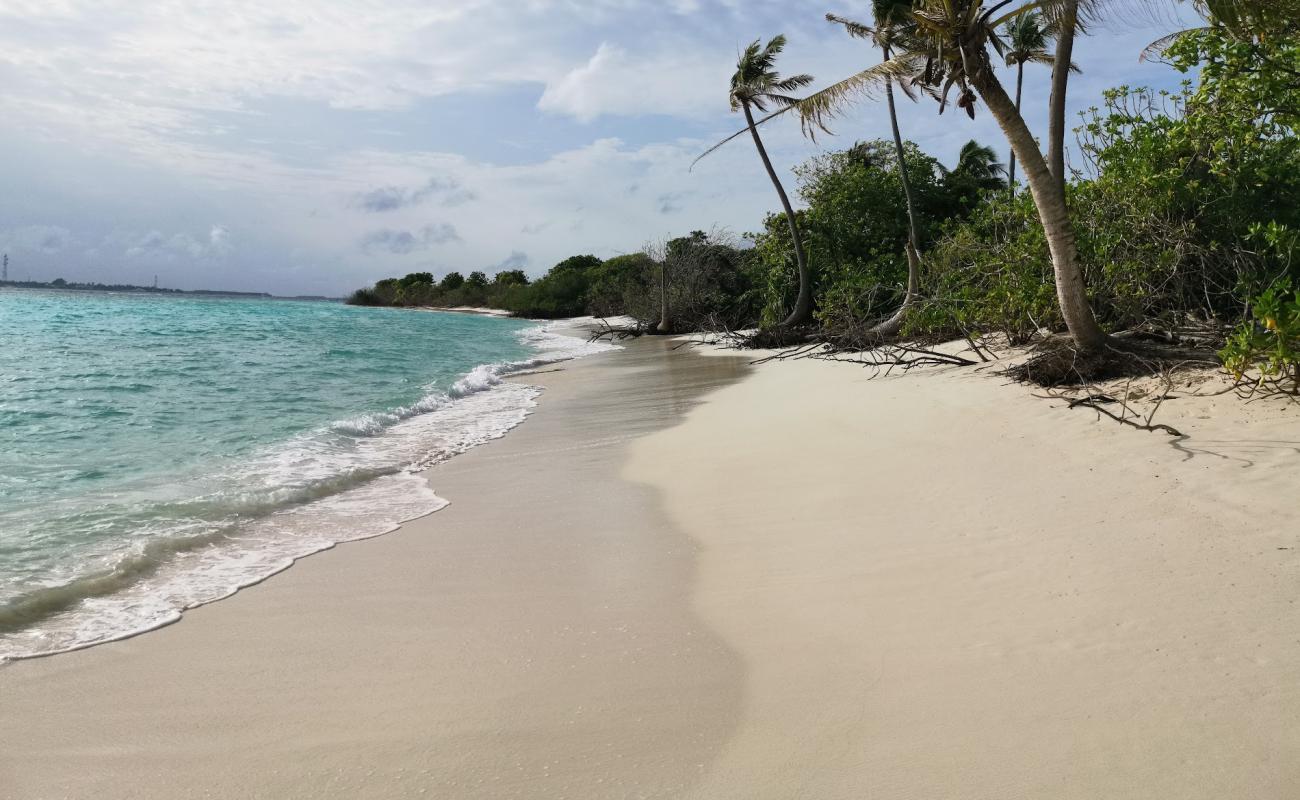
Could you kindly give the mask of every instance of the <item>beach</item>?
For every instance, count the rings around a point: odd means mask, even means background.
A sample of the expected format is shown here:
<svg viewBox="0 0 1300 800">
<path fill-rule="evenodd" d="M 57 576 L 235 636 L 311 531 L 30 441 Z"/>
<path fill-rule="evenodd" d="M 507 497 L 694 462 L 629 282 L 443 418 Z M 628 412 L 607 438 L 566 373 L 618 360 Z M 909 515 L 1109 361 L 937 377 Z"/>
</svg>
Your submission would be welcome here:
<svg viewBox="0 0 1300 800">
<path fill-rule="evenodd" d="M 1243 405 L 1232 396 L 1177 399 L 1159 413 L 1185 437 L 1137 431 L 1034 395 L 986 371 L 934 369 L 877 377 L 853 365 L 807 360 L 750 365 L 748 354 L 712 352 L 656 337 L 510 379 L 543 387 L 538 407 L 516 430 L 428 470 L 429 485 L 451 505 L 379 538 L 339 545 L 229 599 L 189 611 L 179 623 L 121 642 L 0 667 L 0 798 L 662 798 L 1272 798 L 1300 795 L 1300 535 L 1293 489 L 1300 444 L 1293 410 Z"/>
</svg>

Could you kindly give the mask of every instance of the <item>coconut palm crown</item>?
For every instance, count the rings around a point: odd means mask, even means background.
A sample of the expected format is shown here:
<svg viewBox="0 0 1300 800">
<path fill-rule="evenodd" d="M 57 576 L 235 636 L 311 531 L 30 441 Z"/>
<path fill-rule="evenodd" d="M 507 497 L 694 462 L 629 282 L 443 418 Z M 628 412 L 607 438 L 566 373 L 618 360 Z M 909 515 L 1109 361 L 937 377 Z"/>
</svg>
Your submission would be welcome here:
<svg viewBox="0 0 1300 800">
<path fill-rule="evenodd" d="M 1038 12 L 1030 12 L 1007 22 L 1003 29 L 1007 45 L 1005 60 L 1007 66 L 1019 66 L 1030 62 L 1051 66 L 1055 60 L 1054 56 L 1048 48 L 1053 36 L 1052 26 L 1044 21 L 1042 14 Z"/>
<path fill-rule="evenodd" d="M 1004 177 L 1006 169 L 997 159 L 995 151 L 990 147 L 979 143 L 975 140 L 970 140 L 961 148 L 957 163 L 951 172 L 955 174 L 966 176 L 982 189 L 998 189 L 1006 186 Z"/>
<path fill-rule="evenodd" d="M 1015 103 L 1017 111 L 1021 110 L 1024 78 L 1024 64 L 1035 63 L 1051 66 L 1055 64 L 1055 54 L 1048 49 L 1056 31 L 1055 23 L 1045 21 L 1041 12 L 1034 11 L 1018 16 L 1007 22 L 1003 29 L 1008 48 L 1004 55 L 1007 66 L 1017 68 Z M 1016 162 L 1014 152 L 1009 155 L 1008 184 L 1014 192 Z M 1072 71 L 1079 71 L 1072 64 Z"/>
<path fill-rule="evenodd" d="M 732 111 L 741 111 L 746 104 L 766 114 L 769 107 L 787 108 L 797 103 L 800 99 L 790 94 L 813 83 L 813 76 L 805 74 L 783 77 L 776 71 L 775 61 L 786 45 L 785 35 L 776 35 L 764 47 L 758 39 L 748 45 L 738 59 L 736 72 L 731 79 L 730 106 Z"/>
</svg>

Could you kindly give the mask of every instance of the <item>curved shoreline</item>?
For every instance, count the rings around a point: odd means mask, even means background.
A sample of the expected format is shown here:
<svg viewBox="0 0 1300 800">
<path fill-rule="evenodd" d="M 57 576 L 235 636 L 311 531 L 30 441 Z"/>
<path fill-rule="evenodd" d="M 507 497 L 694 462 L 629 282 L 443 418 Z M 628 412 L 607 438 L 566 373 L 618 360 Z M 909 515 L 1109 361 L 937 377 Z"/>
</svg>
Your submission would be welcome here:
<svg viewBox="0 0 1300 800">
<path fill-rule="evenodd" d="M 24 796 L 185 799 L 213 791 L 227 796 L 310 797 L 403 796 L 502 797 L 519 790 L 644 786 L 669 796 L 688 791 L 731 735 L 743 704 L 744 665 L 697 617 L 690 604 L 696 557 L 692 543 L 664 519 L 658 494 L 618 477 L 629 442 L 678 423 L 683 410 L 742 374 L 741 359 L 680 358 L 663 340 L 646 340 L 616 353 L 568 363 L 557 370 L 526 377 L 546 390 L 533 416 L 509 435 L 431 468 L 425 476 L 453 505 L 358 547 L 320 554 L 277 578 L 147 636 L 0 670 L 8 724 L 0 735 L 0 784 Z"/>
<path fill-rule="evenodd" d="M 350 527 L 319 537 L 282 536 L 268 540 L 279 556 L 270 562 L 258 559 L 254 568 L 220 585 L 186 587 L 185 574 L 222 573 L 222 563 L 208 563 L 207 555 L 218 560 L 246 560 L 259 546 L 247 544 L 267 536 L 256 531 L 300 515 L 376 491 L 385 486 L 507 434 L 525 420 L 535 407 L 539 389 L 519 394 L 517 411 L 499 419 L 497 429 L 478 431 L 472 441 L 459 443 L 447 450 L 387 474 L 372 476 L 357 484 L 279 508 L 245 521 L 240 532 L 213 532 L 188 539 L 159 539 L 148 543 L 140 554 L 126 555 L 108 571 L 81 575 L 71 582 L 18 597 L 0 610 L 15 618 L 4 632 L 20 642 L 26 633 L 46 631 L 72 642 L 0 652 L 0 668 L 9 663 L 55 656 L 137 637 L 179 622 L 188 611 L 222 601 L 287 570 L 301 560 L 347 542 L 368 540 L 391 533 L 407 523 L 444 509 L 450 502 L 428 489 L 421 501 L 393 516 L 388 514 L 395 502 L 388 492 L 369 499 L 372 513 L 363 516 L 349 515 L 342 518 Z M 574 336 L 555 329 L 567 327 L 564 320 L 521 331 L 519 336 L 536 350 L 532 357 L 509 363 L 481 365 L 466 373 L 447 390 L 446 399 L 454 403 L 491 390 L 511 375 L 605 351 L 609 347 L 568 345 Z M 113 601 L 128 608 L 156 606 L 153 611 L 135 613 L 146 618 L 131 626 L 128 618 L 101 621 L 104 611 L 83 608 L 88 601 Z M 386 414 L 398 423 L 457 410 L 443 402 L 421 409 L 427 398 L 413 407 Z M 501 417 L 501 408 L 491 412 Z"/>
</svg>

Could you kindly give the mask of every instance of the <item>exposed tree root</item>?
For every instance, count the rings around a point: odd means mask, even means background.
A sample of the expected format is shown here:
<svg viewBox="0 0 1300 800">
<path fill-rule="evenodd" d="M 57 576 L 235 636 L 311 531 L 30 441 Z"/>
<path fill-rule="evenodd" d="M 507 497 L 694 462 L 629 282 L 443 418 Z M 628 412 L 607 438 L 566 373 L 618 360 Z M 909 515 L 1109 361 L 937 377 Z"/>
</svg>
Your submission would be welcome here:
<svg viewBox="0 0 1300 800">
<path fill-rule="evenodd" d="M 780 349 L 804 345 L 819 338 L 817 329 L 811 327 L 778 325 L 759 329 L 747 335 L 741 334 L 730 334 L 735 346 L 742 349 Z"/>
<path fill-rule="evenodd" d="M 1129 377 L 1146 377 L 1186 368 L 1215 365 L 1219 363 L 1213 352 L 1206 349 L 1159 343 L 1136 337 L 1112 336 L 1112 340 L 1103 349 L 1092 351 L 1081 351 L 1068 336 L 1055 336 L 1045 339 L 1036 346 L 1034 355 L 1022 363 L 1006 369 L 1004 374 L 1018 381 L 1046 387 L 1077 387 L 1100 381 Z"/>
</svg>

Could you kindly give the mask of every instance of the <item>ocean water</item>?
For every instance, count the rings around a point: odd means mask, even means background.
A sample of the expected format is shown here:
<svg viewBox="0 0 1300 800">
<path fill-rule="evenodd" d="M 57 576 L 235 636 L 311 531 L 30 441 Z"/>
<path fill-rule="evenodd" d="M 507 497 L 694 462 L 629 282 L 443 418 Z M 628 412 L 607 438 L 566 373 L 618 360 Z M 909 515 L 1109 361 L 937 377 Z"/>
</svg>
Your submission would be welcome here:
<svg viewBox="0 0 1300 800">
<path fill-rule="evenodd" d="M 220 599 L 335 543 L 379 535 L 446 504 L 417 474 L 420 469 L 502 435 L 525 418 L 539 390 L 500 379 L 504 374 L 605 349 L 526 321 L 308 302 L 0 290 L 0 661 L 65 651 L 138 633 L 174 621 L 187 608 Z"/>
</svg>

